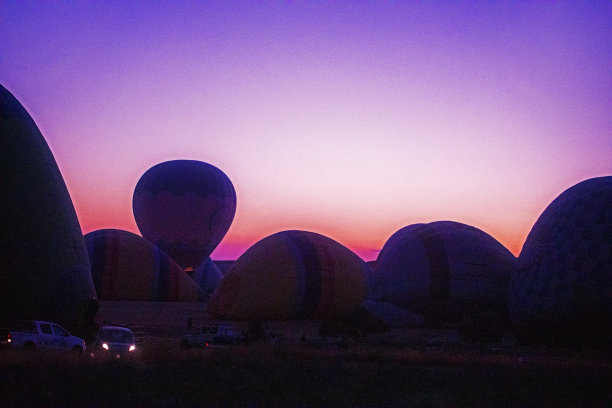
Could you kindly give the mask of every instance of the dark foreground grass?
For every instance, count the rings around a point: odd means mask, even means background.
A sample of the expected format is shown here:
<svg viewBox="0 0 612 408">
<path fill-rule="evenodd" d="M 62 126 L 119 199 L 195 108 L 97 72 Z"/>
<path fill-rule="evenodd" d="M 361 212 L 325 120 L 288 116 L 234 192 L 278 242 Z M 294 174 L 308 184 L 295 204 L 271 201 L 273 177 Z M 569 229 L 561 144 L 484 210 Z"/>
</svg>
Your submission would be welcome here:
<svg viewBox="0 0 612 408">
<path fill-rule="evenodd" d="M 0 352 L 0 406 L 7 407 L 566 407 L 612 407 L 611 365 L 606 360 L 545 358 L 526 360 L 512 355 L 485 355 L 462 352 L 433 353 L 414 350 L 361 349 L 339 350 L 327 347 L 279 346 L 264 344 L 225 349 L 177 351 L 160 348 L 145 350 L 137 359 L 101 360 L 87 356 L 15 352 Z"/>
</svg>

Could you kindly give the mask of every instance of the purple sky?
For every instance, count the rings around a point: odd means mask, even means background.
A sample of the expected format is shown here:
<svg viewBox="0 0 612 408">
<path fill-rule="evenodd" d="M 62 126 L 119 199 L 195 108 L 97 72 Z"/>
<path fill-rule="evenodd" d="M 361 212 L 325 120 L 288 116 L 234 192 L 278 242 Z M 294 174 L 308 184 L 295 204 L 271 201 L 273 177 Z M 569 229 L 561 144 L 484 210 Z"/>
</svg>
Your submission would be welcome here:
<svg viewBox="0 0 612 408">
<path fill-rule="evenodd" d="M 233 182 L 239 198 L 236 219 L 212 259 L 233 259 L 260 238 L 285 229 L 306 229 L 332 237 L 368 260 L 373 259 L 388 237 L 403 226 L 419 222 L 451 220 L 474 225 L 494 236 L 517 255 L 538 214 L 562 191 L 585 178 L 612 174 L 612 1 L 348 2 L 124 2 L 0 1 L 0 81 L 25 105 L 47 139 L 69 188 L 84 232 L 102 228 L 119 228 L 137 232 L 131 209 L 132 192 L 139 178 L 149 167 L 168 159 L 199 159 L 221 168 Z"/>
</svg>

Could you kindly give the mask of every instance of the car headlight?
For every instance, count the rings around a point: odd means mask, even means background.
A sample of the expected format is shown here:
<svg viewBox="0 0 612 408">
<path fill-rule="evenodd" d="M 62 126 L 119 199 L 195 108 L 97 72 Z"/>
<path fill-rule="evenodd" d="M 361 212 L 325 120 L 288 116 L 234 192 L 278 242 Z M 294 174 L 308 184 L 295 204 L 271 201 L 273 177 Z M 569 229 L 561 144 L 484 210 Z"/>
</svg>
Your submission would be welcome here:
<svg viewBox="0 0 612 408">
<path fill-rule="evenodd" d="M 135 350 L 136 349 L 135 345 L 130 345 L 129 350 L 130 352 Z"/>
<path fill-rule="evenodd" d="M 102 343 L 102 348 L 106 350 L 110 349 L 109 348 L 108 344 L 106 343 Z"/>
</svg>

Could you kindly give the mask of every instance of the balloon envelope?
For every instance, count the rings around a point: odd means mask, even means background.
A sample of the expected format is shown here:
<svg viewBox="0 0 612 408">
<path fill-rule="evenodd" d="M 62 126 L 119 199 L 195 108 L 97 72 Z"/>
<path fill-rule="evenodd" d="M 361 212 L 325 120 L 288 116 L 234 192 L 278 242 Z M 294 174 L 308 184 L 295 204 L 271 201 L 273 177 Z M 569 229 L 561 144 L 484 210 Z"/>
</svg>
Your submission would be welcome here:
<svg viewBox="0 0 612 408">
<path fill-rule="evenodd" d="M 91 278 L 89 262 L 80 227 L 71 199 L 61 174 L 45 140 L 31 117 L 19 102 L 4 88 L 0 85 L 0 177 L 2 181 L 0 192 L 0 218 L 3 232 L 0 237 L 0 315 L 9 318 L 41 319 L 57 322 L 74 331 L 80 332 L 92 324 L 98 306 L 96 292 Z"/>
<path fill-rule="evenodd" d="M 101 300 L 158 301 L 184 301 L 197 302 L 200 295 L 200 289 L 189 277 L 186 272 L 166 254 L 150 242 L 139 236 L 127 231 L 112 229 L 105 229 L 91 232 L 84 236 L 91 263 L 93 280 Z"/>
<path fill-rule="evenodd" d="M 355 254 L 337 242 L 320 234 L 302 231 L 284 231 L 269 236 L 256 243 L 241 256 L 224 277 L 216 291 L 212 294 L 209 304 L 208 311 L 212 317 L 243 320 L 250 319 L 297 319 L 340 317 L 355 310 L 365 298 L 367 291 L 366 286 L 370 268 Z"/>
<path fill-rule="evenodd" d="M 538 341 L 555 336 L 557 341 L 600 341 L 609 342 L 612 329 L 612 175 L 586 180 L 570 188 L 557 197 L 544 211 L 534 225 L 526 240 L 518 260 L 517 267 L 510 284 L 508 299 L 508 307 L 511 320 L 523 336 Z"/>
<path fill-rule="evenodd" d="M 207 163 L 193 160 L 175 160 L 157 164 L 145 172 L 137 183 L 133 198 L 133 209 L 135 220 L 143 237 L 154 243 L 184 268 L 196 268 L 208 257 L 221 241 L 230 227 L 236 210 L 236 193 L 230 180 L 221 170 Z"/>
<path fill-rule="evenodd" d="M 387 303 L 381 310 L 390 309 L 389 305 L 399 307 L 421 317 L 421 321 L 442 322 L 459 322 L 464 318 L 470 318 L 484 312 L 494 312 L 501 316 L 506 316 L 506 296 L 510 275 L 516 258 L 501 244 L 492 237 L 479 229 L 460 223 L 448 221 L 441 221 L 427 224 L 414 224 L 401 229 L 392 235 L 385 244 L 377 260 L 375 273 L 369 299 Z M 419 319 L 414 318 L 408 319 L 418 323 Z"/>
<path fill-rule="evenodd" d="M 191 277 L 201 289 L 205 298 L 212 293 L 218 286 L 222 280 L 223 276 L 216 264 L 211 258 L 207 258 L 194 272 Z"/>
</svg>

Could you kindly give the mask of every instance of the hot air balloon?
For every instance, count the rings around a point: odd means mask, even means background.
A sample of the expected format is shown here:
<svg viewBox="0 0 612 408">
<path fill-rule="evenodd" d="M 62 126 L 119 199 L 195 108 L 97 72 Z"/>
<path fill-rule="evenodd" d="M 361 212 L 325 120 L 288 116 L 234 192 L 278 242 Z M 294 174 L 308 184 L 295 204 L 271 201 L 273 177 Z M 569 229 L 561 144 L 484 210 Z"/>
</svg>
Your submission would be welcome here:
<svg viewBox="0 0 612 408">
<path fill-rule="evenodd" d="M 211 258 L 207 258 L 193 273 L 191 276 L 192 280 L 196 282 L 202 291 L 204 296 L 206 297 L 212 293 L 217 288 L 223 277 L 221 272 L 215 263 Z"/>
<path fill-rule="evenodd" d="M 91 263 L 93 281 L 97 290 L 100 300 L 157 301 L 178 301 L 197 302 L 201 294 L 201 290 L 189 277 L 185 271 L 166 254 L 150 242 L 139 236 L 130 232 L 116 229 L 105 229 L 91 232 L 84 236 Z"/>
<path fill-rule="evenodd" d="M 91 278 L 89 262 L 80 227 L 73 204 L 61 174 L 47 144 L 32 118 L 10 92 L 0 85 L 0 170 L 2 182 L 0 197 L 0 214 L 3 232 L 0 236 L 0 315 L 6 318 L 40 319 L 57 322 L 80 334 L 92 324 L 98 307 L 96 292 Z"/>
<path fill-rule="evenodd" d="M 366 287 L 370 269 L 358 256 L 339 243 L 325 236 L 311 232 L 301 231 L 284 231 L 269 236 L 256 243 L 241 256 L 227 273 L 210 299 L 208 310 L 211 317 L 242 320 L 255 319 L 321 319 L 331 317 L 341 317 L 357 309 L 366 296 L 367 291 Z"/>
<path fill-rule="evenodd" d="M 502 318 L 506 316 L 506 293 L 515 258 L 505 247 L 488 234 L 474 227 L 452 221 L 442 221 L 426 224 L 414 224 L 401 229 L 392 235 L 385 244 L 377 260 L 377 268 L 369 297 L 370 301 L 381 302 L 380 309 L 382 315 L 375 316 L 384 320 L 384 310 L 392 311 L 394 322 L 401 321 L 407 325 L 457 323 L 466 318 L 473 318 L 484 312 L 494 312 Z M 364 304 L 368 310 L 376 311 L 375 303 Z M 407 311 L 402 313 L 398 308 Z"/>
<path fill-rule="evenodd" d="M 588 179 L 570 188 L 557 197 L 544 211 L 534 225 L 525 242 L 509 287 L 508 306 L 510 317 L 524 341 L 571 343 L 608 343 L 612 333 L 612 176 Z"/>
<path fill-rule="evenodd" d="M 212 252 L 220 242 L 230 227 L 236 210 L 236 193 L 230 180 L 221 170 L 207 163 L 193 160 L 175 160 L 157 164 L 145 172 L 137 183 L 133 198 L 133 209 L 135 220 L 143 237 L 154 243 L 185 269 L 190 268 L 196 269 Z"/>
</svg>

